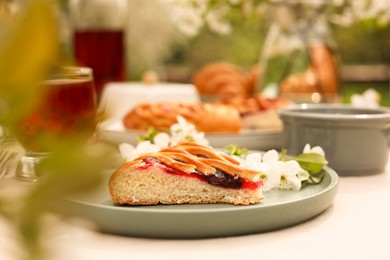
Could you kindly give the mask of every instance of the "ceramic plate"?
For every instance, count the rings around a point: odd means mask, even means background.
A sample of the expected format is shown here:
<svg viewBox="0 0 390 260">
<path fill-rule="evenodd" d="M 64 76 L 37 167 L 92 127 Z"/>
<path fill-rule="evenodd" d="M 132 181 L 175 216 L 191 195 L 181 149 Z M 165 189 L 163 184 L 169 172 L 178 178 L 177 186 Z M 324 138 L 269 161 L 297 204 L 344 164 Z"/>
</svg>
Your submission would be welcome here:
<svg viewBox="0 0 390 260">
<path fill-rule="evenodd" d="M 263 150 L 278 149 L 282 148 L 283 137 L 282 136 L 282 131 L 278 130 L 257 130 L 249 131 L 248 131 L 237 134 L 206 134 L 206 137 L 209 141 L 211 146 L 216 147 L 223 147 L 229 144 L 236 144 L 242 147 L 253 150 Z M 100 138 L 115 144 L 126 142 L 136 145 L 138 136 L 142 135 L 145 132 L 139 131 L 132 131 L 125 129 L 121 121 L 115 120 L 103 122 L 98 128 L 98 131 Z"/>
<path fill-rule="evenodd" d="M 201 238 L 233 236 L 257 233 L 279 229 L 301 223 L 321 213 L 331 205 L 336 195 L 338 183 L 338 176 L 332 169 L 325 167 L 326 175 L 320 184 L 306 186 L 299 191 L 285 191 L 275 190 L 264 193 L 265 199 L 260 203 L 248 206 L 237 206 L 226 204 L 166 205 L 144 206 L 121 206 L 114 203 L 109 196 L 108 188 L 106 184 L 91 194 L 66 199 L 61 206 L 66 209 L 68 214 L 84 217 L 96 223 L 102 232 L 113 234 L 142 237 L 165 238 Z"/>
</svg>

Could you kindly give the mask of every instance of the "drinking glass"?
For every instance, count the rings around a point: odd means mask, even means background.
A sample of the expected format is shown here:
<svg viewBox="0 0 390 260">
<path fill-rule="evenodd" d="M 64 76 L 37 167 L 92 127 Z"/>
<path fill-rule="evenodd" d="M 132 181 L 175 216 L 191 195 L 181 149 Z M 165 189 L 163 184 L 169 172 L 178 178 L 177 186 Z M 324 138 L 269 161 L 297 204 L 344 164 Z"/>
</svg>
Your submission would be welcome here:
<svg viewBox="0 0 390 260">
<path fill-rule="evenodd" d="M 71 24 L 73 32 L 73 41 L 74 57 L 77 64 L 93 68 L 98 101 L 100 98 L 105 84 L 112 81 L 124 81 L 126 72 L 124 39 L 125 37 L 125 26 L 127 15 L 127 0 L 70 0 L 69 5 Z"/>
<path fill-rule="evenodd" d="M 86 141 L 90 139 L 95 131 L 97 103 L 92 72 L 92 68 L 82 67 L 63 67 L 51 74 L 47 80 L 43 81 L 44 93 L 33 110 L 20 120 L 14 130 L 15 135 L 21 146 L 26 150 L 17 169 L 16 173 L 18 178 L 33 181 L 38 180 L 38 172 L 39 166 L 43 159 L 50 155 L 51 150 L 57 145 L 64 144 L 73 138 L 80 138 L 76 140 Z"/>
</svg>

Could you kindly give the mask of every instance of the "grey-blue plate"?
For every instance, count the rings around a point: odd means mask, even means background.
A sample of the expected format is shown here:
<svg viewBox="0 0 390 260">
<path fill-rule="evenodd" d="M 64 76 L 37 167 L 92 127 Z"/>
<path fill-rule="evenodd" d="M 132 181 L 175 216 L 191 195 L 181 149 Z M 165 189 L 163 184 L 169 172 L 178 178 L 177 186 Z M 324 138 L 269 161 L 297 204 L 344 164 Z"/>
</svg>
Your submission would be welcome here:
<svg viewBox="0 0 390 260">
<path fill-rule="evenodd" d="M 261 129 L 259 130 L 246 130 L 241 133 L 233 134 L 223 133 L 219 134 L 215 133 L 207 133 L 205 136 L 212 147 L 223 147 L 229 144 L 236 144 L 242 147 L 253 150 L 262 150 L 266 151 L 272 149 L 281 149 L 282 147 L 283 139 L 282 130 L 268 129 Z M 106 121 L 99 125 L 98 130 L 100 138 L 114 144 L 119 144 L 124 142 L 132 144 L 138 144 L 137 138 L 146 133 L 142 131 L 132 130 L 125 129 L 121 121 L 115 120 Z"/>
<path fill-rule="evenodd" d="M 133 206 L 121 206 L 113 203 L 109 195 L 107 183 L 90 194 L 65 199 L 65 207 L 67 214 L 84 217 L 96 223 L 102 232 L 113 234 L 140 237 L 185 239 L 236 236 L 264 232 L 284 228 L 301 223 L 316 216 L 328 208 L 333 202 L 337 192 L 338 176 L 331 168 L 325 167 L 326 174 L 322 182 L 316 185 L 307 185 L 299 191 L 287 191 L 275 190 L 264 193 L 265 199 L 258 204 L 247 206 L 237 206 L 225 204 L 179 205 Z"/>
</svg>

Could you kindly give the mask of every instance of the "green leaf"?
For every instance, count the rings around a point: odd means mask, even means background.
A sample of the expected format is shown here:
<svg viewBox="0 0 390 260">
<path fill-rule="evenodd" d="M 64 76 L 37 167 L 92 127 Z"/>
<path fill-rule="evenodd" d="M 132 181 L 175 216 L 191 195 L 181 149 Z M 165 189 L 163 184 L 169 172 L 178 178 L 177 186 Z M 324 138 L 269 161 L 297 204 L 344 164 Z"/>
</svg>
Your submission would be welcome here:
<svg viewBox="0 0 390 260">
<path fill-rule="evenodd" d="M 328 162 L 327 161 L 324 157 L 319 154 L 315 153 L 303 153 L 296 157 L 290 158 L 290 160 L 294 160 L 298 162 L 303 169 L 309 172 L 309 174 L 314 174 L 319 173 Z"/>
<path fill-rule="evenodd" d="M 280 155 L 279 160 L 282 161 L 286 161 L 287 159 L 286 160 L 287 154 L 287 150 L 286 149 L 282 149 Z"/>
<path fill-rule="evenodd" d="M 248 154 L 248 150 L 246 148 L 242 148 L 240 147 L 236 144 L 230 144 L 226 146 L 225 147 L 225 148 L 228 152 L 228 154 L 233 155 L 239 156 L 243 156 Z"/>
<path fill-rule="evenodd" d="M 155 137 L 158 133 L 158 132 L 155 128 L 151 127 L 150 127 L 147 132 L 147 133 L 138 137 L 137 140 L 139 142 L 146 141 L 150 141 L 152 144 Z"/>
<path fill-rule="evenodd" d="M 321 183 L 326 174 L 325 175 L 325 171 L 321 170 L 323 171 L 318 172 L 320 173 L 310 175 L 309 179 L 305 181 L 302 182 L 302 187 L 308 184 L 315 184 L 313 185 Z"/>
</svg>

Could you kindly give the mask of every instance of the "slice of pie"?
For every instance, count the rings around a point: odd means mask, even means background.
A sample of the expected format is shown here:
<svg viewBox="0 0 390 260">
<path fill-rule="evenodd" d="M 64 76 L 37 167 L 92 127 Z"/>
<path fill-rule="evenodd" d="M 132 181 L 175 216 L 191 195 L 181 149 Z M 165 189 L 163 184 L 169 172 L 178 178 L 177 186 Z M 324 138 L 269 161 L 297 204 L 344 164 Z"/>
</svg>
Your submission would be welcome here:
<svg viewBox="0 0 390 260">
<path fill-rule="evenodd" d="M 227 203 L 238 205 L 247 205 L 257 203 L 263 198 L 261 189 L 262 183 L 260 176 L 261 172 L 243 169 L 234 158 L 224 153 L 205 146 L 194 143 L 184 143 L 153 153 L 149 153 L 141 156 L 136 159 L 125 164 L 116 170 L 109 179 L 109 190 L 113 201 L 119 204 L 139 205 L 170 204 Z"/>
</svg>

